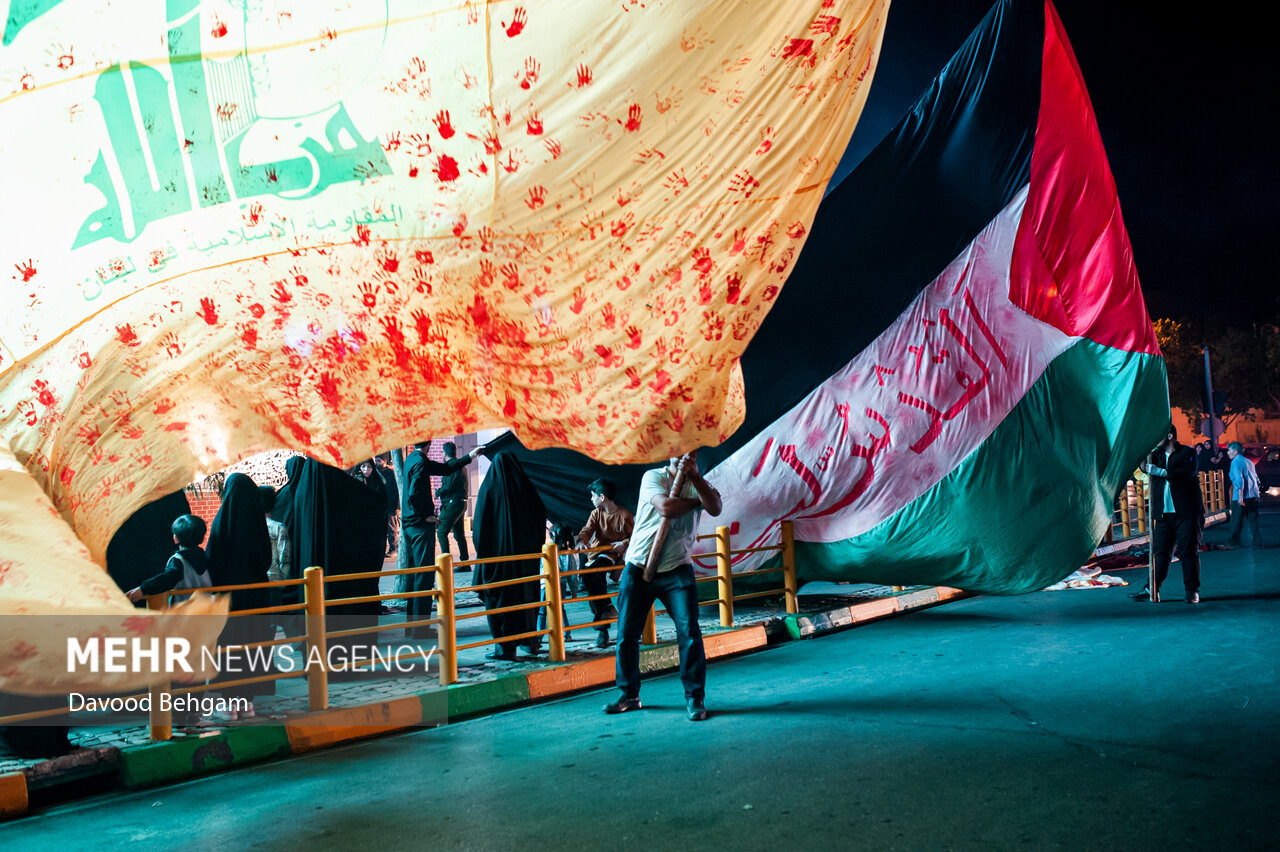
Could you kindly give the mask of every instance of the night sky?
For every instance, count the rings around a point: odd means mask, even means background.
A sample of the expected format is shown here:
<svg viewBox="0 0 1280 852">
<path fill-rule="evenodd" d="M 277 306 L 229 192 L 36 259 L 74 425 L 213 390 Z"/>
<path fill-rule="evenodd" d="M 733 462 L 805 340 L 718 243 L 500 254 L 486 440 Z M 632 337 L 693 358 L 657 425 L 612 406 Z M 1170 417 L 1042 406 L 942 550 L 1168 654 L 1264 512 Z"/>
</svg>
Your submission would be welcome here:
<svg viewBox="0 0 1280 852">
<path fill-rule="evenodd" d="M 1272 69 L 1263 69 L 1263 58 L 1275 52 L 1262 44 L 1268 32 L 1250 4 L 1218 4 L 1190 16 L 1166 4 L 1115 2 L 1111 0 L 1059 0 L 1056 4 L 1088 87 L 1117 188 L 1149 312 L 1156 318 L 1215 314 L 1242 321 L 1276 318 L 1280 311 L 1280 283 L 1265 256 L 1271 251 L 1277 230 L 1276 204 L 1280 185 L 1270 130 L 1277 104 Z M 879 66 L 864 113 L 837 175 L 853 167 L 892 128 L 991 7 L 986 0 L 892 0 Z"/>
</svg>

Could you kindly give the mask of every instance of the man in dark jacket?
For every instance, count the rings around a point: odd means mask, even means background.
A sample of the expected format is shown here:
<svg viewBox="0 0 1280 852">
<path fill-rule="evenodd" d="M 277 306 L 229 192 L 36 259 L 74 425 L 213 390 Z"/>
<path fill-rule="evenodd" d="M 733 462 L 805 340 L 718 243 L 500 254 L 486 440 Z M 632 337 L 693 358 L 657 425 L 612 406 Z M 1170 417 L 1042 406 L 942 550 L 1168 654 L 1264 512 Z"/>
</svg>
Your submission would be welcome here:
<svg viewBox="0 0 1280 852">
<path fill-rule="evenodd" d="M 458 545 L 460 560 L 465 561 L 470 558 L 465 535 L 464 518 L 468 494 L 467 473 L 461 469 L 444 476 L 436 494 L 441 500 L 439 522 L 437 530 L 438 539 L 442 554 L 449 552 L 449 536 L 451 532 Z M 446 463 L 456 461 L 456 445 L 452 442 L 445 442 L 442 447 Z"/>
<path fill-rule="evenodd" d="M 398 547 L 399 529 L 400 495 L 395 472 L 387 456 L 376 456 L 375 462 L 385 484 L 387 492 L 387 535 L 386 556 L 395 555 Z"/>
<path fill-rule="evenodd" d="M 1186 603 L 1199 603 L 1200 568 L 1199 547 L 1204 514 L 1195 455 L 1191 448 L 1178 443 L 1176 429 L 1170 424 L 1164 440 L 1141 467 L 1150 477 L 1152 492 L 1152 514 L 1155 522 L 1152 547 L 1157 594 L 1168 573 L 1172 555 L 1176 552 L 1181 563 Z M 1143 591 L 1133 596 L 1137 600 L 1150 600 L 1150 590 L 1144 587 Z"/>
<path fill-rule="evenodd" d="M 435 562 L 435 529 L 437 518 L 431 483 L 431 476 L 444 476 L 460 470 L 472 461 L 484 447 L 478 447 L 465 457 L 442 462 L 427 458 L 430 441 L 415 443 L 415 449 L 406 460 L 404 470 L 405 485 L 401 495 L 401 521 L 409 567 L 432 567 Z M 430 618 L 432 600 L 429 596 L 409 597 L 407 620 L 412 621 Z M 409 592 L 427 591 L 434 588 L 435 574 L 429 571 L 410 575 Z M 430 633 L 429 627 L 413 630 L 414 635 L 425 637 Z"/>
</svg>

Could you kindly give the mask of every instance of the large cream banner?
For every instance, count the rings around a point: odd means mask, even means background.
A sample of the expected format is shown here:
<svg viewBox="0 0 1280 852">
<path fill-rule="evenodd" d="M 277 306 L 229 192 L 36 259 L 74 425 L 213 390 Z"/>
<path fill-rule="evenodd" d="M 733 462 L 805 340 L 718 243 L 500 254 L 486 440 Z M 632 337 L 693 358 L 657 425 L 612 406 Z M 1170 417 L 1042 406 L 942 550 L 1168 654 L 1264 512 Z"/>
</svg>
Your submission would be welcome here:
<svg viewBox="0 0 1280 852">
<path fill-rule="evenodd" d="M 254 452 L 284 446 L 341 464 L 418 438 L 509 424 L 529 446 L 569 446 L 606 461 L 643 461 L 724 438 L 742 421 L 739 358 L 787 277 L 871 83 L 888 0 L 777 2 L 385 2 L 11 0 L 0 50 L 0 174 L 9 202 L 1 208 L 0 442 L 98 561 L 112 533 L 137 506 Z M 16 565 L 38 579 L 40 564 Z"/>
</svg>

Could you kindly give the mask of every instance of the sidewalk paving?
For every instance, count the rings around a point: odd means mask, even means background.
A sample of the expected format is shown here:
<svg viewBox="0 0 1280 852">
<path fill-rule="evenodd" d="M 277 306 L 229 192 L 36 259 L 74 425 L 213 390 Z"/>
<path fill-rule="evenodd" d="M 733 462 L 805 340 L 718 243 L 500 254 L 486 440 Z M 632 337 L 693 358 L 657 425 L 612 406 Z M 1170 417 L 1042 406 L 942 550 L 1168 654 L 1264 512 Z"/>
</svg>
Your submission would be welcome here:
<svg viewBox="0 0 1280 852">
<path fill-rule="evenodd" d="M 459 683 L 443 689 L 438 680 L 438 657 L 433 657 L 431 671 L 420 668 L 410 675 L 329 682 L 330 710 L 309 713 L 305 677 L 277 681 L 277 694 L 255 700 L 258 718 L 214 727 L 177 729 L 171 742 L 151 743 L 145 717 L 126 727 L 77 724 L 85 714 L 73 716 L 70 737 L 76 748 L 70 755 L 49 760 L 21 760 L 0 749 L 0 820 L 26 812 L 29 793 L 52 798 L 73 790 L 84 778 L 97 777 L 98 789 L 120 786 L 135 788 L 180 780 L 238 765 L 289 755 L 366 736 L 480 715 L 560 695 L 612 684 L 614 648 L 595 649 L 595 629 L 579 629 L 566 645 L 566 662 L 549 663 L 544 642 L 542 657 L 509 662 L 485 660 L 489 645 L 459 652 Z M 735 606 L 735 627 L 720 628 L 717 606 L 704 606 L 700 620 L 710 659 L 753 651 L 774 643 L 797 640 L 970 596 L 952 588 L 910 587 L 900 592 L 877 585 L 816 583 L 805 586 L 799 598 L 800 614 L 787 616 L 780 596 Z M 647 674 L 677 667 L 673 624 L 663 616 L 657 619 L 658 644 L 644 648 L 641 669 Z M 459 621 L 459 645 L 489 638 L 485 618 Z M 459 614 L 478 611 L 480 601 L 464 592 L 470 576 L 458 574 Z M 568 604 L 568 623 L 590 621 L 589 607 L 581 602 Z M 1246 550 L 1207 553 L 1209 559 L 1252 559 L 1256 555 Z M 1205 536 L 1210 541 L 1226 540 L 1226 524 L 1220 524 Z M 400 630 L 386 636 L 389 647 L 405 644 Z M 1263 525 L 1274 537 L 1277 504 Z M 382 625 L 405 620 L 403 613 L 380 617 Z M 1274 561 L 1280 562 L 1280 550 L 1260 552 Z M 434 643 L 413 643 L 429 649 Z"/>
</svg>

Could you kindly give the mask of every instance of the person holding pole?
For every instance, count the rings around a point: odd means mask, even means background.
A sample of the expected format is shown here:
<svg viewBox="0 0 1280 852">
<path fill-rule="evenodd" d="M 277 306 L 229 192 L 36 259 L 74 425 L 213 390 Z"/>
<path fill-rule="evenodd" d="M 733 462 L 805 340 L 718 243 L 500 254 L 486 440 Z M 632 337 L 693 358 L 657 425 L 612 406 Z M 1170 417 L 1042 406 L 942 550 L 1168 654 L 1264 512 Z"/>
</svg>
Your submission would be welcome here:
<svg viewBox="0 0 1280 852">
<path fill-rule="evenodd" d="M 716 517 L 723 510 L 720 495 L 704 478 L 697 467 L 697 450 L 670 460 L 667 466 L 646 471 L 642 480 L 635 523 L 627 551 L 618 593 L 619 633 L 616 654 L 616 683 L 622 694 L 603 709 L 611 715 L 640 709 L 639 641 L 654 600 L 661 600 L 676 626 L 681 681 L 685 692 L 688 717 L 692 722 L 706 720 L 705 699 L 706 658 L 698 618 L 698 596 L 690 557 L 696 542 L 698 521 L 703 510 Z"/>
<path fill-rule="evenodd" d="M 1168 573 L 1172 555 L 1176 551 L 1181 560 L 1186 604 L 1199 604 L 1200 567 L 1199 546 L 1204 513 L 1194 454 L 1191 448 L 1178 443 L 1176 428 L 1170 423 L 1165 438 L 1140 468 L 1151 477 L 1153 532 L 1151 550 L 1153 562 L 1154 584 L 1131 596 L 1136 600 L 1159 600 L 1159 589 Z"/>
</svg>

